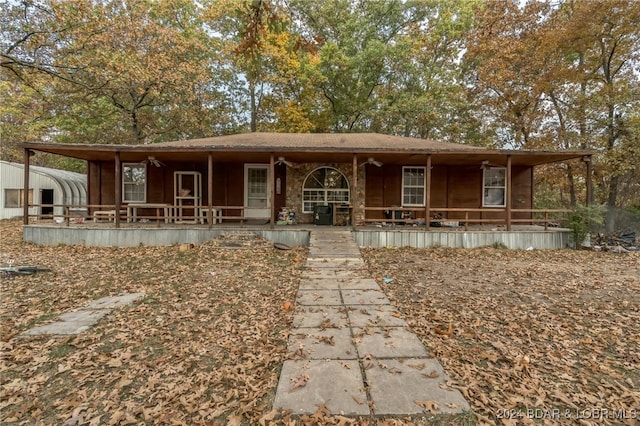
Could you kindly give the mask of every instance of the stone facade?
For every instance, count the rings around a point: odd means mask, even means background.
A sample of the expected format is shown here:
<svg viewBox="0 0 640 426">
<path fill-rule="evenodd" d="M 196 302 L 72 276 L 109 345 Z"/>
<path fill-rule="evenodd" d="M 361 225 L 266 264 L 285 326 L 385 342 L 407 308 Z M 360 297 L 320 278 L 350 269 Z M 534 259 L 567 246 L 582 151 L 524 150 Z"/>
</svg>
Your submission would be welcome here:
<svg viewBox="0 0 640 426">
<path fill-rule="evenodd" d="M 354 214 L 356 223 L 362 222 L 364 215 L 365 187 L 365 167 L 358 167 L 357 184 L 357 194 L 353 194 L 353 173 L 352 164 L 340 163 L 301 163 L 295 167 L 287 167 L 286 190 L 286 200 L 287 206 L 294 210 L 297 215 L 297 221 L 300 223 L 313 223 L 313 214 L 303 214 L 302 198 L 303 186 L 305 180 L 309 174 L 318 168 L 323 167 L 330 167 L 340 171 L 345 177 L 349 183 L 350 197 L 351 204 L 354 208 Z M 345 218 L 336 218 L 339 224 L 346 224 Z M 358 204 L 353 204 L 355 200 Z"/>
</svg>

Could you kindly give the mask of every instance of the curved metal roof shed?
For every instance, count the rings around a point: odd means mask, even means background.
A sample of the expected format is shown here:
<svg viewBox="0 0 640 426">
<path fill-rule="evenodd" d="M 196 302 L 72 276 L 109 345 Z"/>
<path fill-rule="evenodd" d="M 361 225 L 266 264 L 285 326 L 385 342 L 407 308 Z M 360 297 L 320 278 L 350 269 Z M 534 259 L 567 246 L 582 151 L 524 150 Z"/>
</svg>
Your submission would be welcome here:
<svg viewBox="0 0 640 426">
<path fill-rule="evenodd" d="M 63 215 L 64 213 L 62 205 L 83 206 L 87 204 L 87 178 L 84 174 L 37 166 L 29 166 L 29 197 L 30 203 L 36 206 L 29 209 L 29 215 Z M 21 217 L 23 213 L 24 164 L 4 161 L 0 160 L 0 219 Z"/>
</svg>

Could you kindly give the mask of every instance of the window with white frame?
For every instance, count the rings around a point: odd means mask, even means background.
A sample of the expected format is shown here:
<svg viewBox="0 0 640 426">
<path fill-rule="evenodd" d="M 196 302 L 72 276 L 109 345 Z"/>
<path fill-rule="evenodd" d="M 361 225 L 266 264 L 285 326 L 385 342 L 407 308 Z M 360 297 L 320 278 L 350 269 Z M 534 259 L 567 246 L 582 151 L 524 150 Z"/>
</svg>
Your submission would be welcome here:
<svg viewBox="0 0 640 426">
<path fill-rule="evenodd" d="M 349 188 L 348 181 L 344 175 L 338 170 L 330 167 L 321 167 L 311 172 L 306 178 L 303 185 L 303 193 L 302 197 L 303 213 L 314 213 L 316 205 L 341 204 L 349 204 Z"/>
<path fill-rule="evenodd" d="M 425 167 L 411 167 L 405 166 L 403 169 L 402 194 L 402 206 L 424 206 L 426 190 Z"/>
<path fill-rule="evenodd" d="M 122 201 L 126 203 L 142 203 L 146 202 L 146 164 L 134 163 L 123 163 L 122 168 Z"/>
<path fill-rule="evenodd" d="M 500 167 L 490 167 L 485 169 L 484 168 L 483 181 L 483 207 L 506 207 L 506 168 Z"/>
</svg>

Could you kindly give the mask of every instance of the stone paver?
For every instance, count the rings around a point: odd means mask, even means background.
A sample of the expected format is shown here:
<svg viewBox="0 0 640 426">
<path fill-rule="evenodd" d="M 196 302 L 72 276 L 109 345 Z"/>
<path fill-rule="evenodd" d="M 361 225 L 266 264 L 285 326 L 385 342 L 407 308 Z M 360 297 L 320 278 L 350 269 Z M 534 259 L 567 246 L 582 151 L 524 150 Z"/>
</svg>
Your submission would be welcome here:
<svg viewBox="0 0 640 426">
<path fill-rule="evenodd" d="M 292 335 L 289 340 L 288 349 L 289 353 L 294 353 L 300 349 L 305 355 L 305 359 L 358 359 L 353 341 L 350 328 L 333 328 L 319 329 L 313 328 L 301 329 L 297 329 L 297 333 Z"/>
<path fill-rule="evenodd" d="M 297 296 L 296 303 L 303 305 L 343 305 L 341 295 L 339 290 L 335 289 L 336 290 L 299 290 Z"/>
<path fill-rule="evenodd" d="M 341 291 L 343 300 L 345 305 L 389 305 L 390 303 L 386 296 L 382 291 L 373 289 L 361 290 L 346 289 Z"/>
<path fill-rule="evenodd" d="M 422 413 L 423 409 L 415 402 L 435 401 L 438 405 L 440 413 L 454 413 L 470 409 L 469 405 L 458 391 L 446 390 L 445 381 L 446 375 L 439 362 L 430 358 L 395 360 L 394 359 L 384 360 L 383 367 L 374 362 L 372 367 L 366 371 L 371 396 L 375 403 L 376 413 L 382 415 L 394 415 L 417 414 Z"/>
<path fill-rule="evenodd" d="M 428 357 L 429 355 L 421 341 L 412 333 L 403 327 L 369 327 L 361 328 L 355 327 L 353 330 L 356 337 L 356 344 L 358 352 L 362 355 L 367 354 L 377 358 L 412 357 Z"/>
<path fill-rule="evenodd" d="M 329 361 L 323 360 L 299 361 L 289 360 L 284 363 L 276 393 L 274 407 L 280 407 L 292 409 L 294 414 L 306 414 L 315 413 L 320 405 L 325 405 L 332 413 L 355 416 L 370 414 L 367 402 L 367 396 L 363 384 L 363 380 L 357 360 L 333 360 Z M 299 379 L 309 379 L 303 387 L 292 388 Z"/>
<path fill-rule="evenodd" d="M 298 306 L 293 321 L 293 326 L 296 328 L 311 328 L 334 327 L 343 328 L 348 326 L 348 314 L 343 306 Z"/>
<path fill-rule="evenodd" d="M 383 327 L 387 326 L 402 327 L 406 325 L 405 321 L 394 307 L 390 305 L 380 305 L 376 306 L 366 305 L 350 305 L 347 310 L 350 324 L 353 327 Z"/>
<path fill-rule="evenodd" d="M 34 327 L 19 335 L 23 337 L 42 335 L 71 335 L 80 333 L 87 330 L 112 311 L 127 304 L 129 304 L 143 297 L 145 293 L 129 293 L 121 295 L 101 298 L 90 303 L 81 309 L 60 315 L 54 322 L 40 326 Z"/>
<path fill-rule="evenodd" d="M 408 415 L 424 413 L 422 405 L 437 403 L 439 413 L 455 413 L 471 409 L 458 390 L 446 388 L 447 376 L 439 362 L 431 357 L 419 338 L 410 331 L 403 317 L 390 303 L 376 281 L 369 276 L 366 267 L 349 231 L 325 230 L 311 233 L 309 254 L 297 295 L 293 325 L 288 344 L 289 360 L 284 363 L 276 393 L 274 408 L 290 409 L 295 414 L 314 414 L 320 406 L 325 406 L 333 414 L 349 416 L 384 415 Z"/>
</svg>

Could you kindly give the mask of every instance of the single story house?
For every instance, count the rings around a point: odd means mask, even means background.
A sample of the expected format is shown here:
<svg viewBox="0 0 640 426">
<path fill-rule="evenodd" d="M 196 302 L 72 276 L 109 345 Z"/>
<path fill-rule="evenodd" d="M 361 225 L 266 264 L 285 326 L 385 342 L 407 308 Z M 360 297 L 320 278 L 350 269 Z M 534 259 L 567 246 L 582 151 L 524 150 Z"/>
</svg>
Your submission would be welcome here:
<svg viewBox="0 0 640 426">
<path fill-rule="evenodd" d="M 426 230 L 448 224 L 501 224 L 509 232 L 515 223 L 533 223 L 534 168 L 539 165 L 577 159 L 584 160 L 587 185 L 591 185 L 591 151 L 534 151 L 489 149 L 460 144 L 371 133 L 321 134 L 248 133 L 143 145 L 118 145 L 27 143 L 22 145 L 27 169 L 32 152 L 46 152 L 87 161 L 88 216 L 113 222 L 115 227 L 149 218 L 165 223 L 208 224 L 210 228 L 220 224 L 268 224 L 272 229 L 277 224 L 294 222 L 299 224 L 364 226 L 368 225 L 409 224 Z"/>
<path fill-rule="evenodd" d="M 29 170 L 29 187 L 26 193 L 29 206 L 29 214 L 38 217 L 62 217 L 65 213 L 63 206 L 85 206 L 87 202 L 87 177 L 83 174 L 45 167 L 31 166 Z M 0 160 L 0 219 L 22 217 L 24 210 L 25 189 L 24 180 L 24 164 Z M 77 214 L 82 214 L 79 207 L 73 210 Z"/>
</svg>

